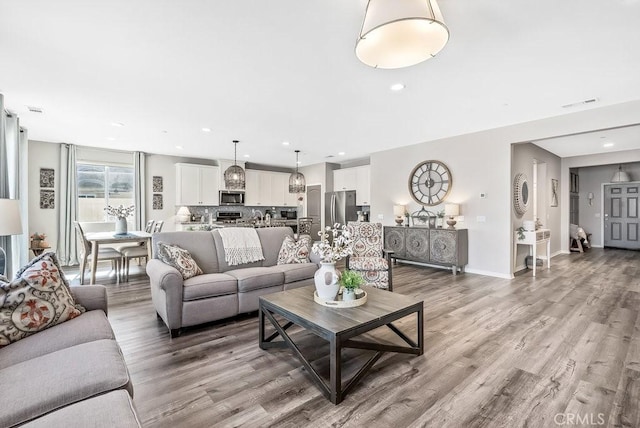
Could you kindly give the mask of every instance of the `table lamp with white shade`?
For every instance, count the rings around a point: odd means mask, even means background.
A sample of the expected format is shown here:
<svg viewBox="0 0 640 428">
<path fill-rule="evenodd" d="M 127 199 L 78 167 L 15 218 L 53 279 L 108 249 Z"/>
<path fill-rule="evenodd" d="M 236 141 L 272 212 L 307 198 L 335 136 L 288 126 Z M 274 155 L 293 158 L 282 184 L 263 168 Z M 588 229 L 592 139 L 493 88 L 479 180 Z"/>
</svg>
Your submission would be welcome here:
<svg viewBox="0 0 640 428">
<path fill-rule="evenodd" d="M 445 216 L 447 216 L 448 217 L 447 222 L 449 229 L 454 229 L 454 227 L 457 222 L 455 219 L 460 213 L 459 204 L 445 204 Z"/>
<path fill-rule="evenodd" d="M 402 225 L 404 218 L 406 210 L 406 207 L 403 205 L 394 205 L 393 210 L 395 218 L 395 222 L 399 225 Z"/>
<path fill-rule="evenodd" d="M 0 199 L 0 212 L 2 215 L 2 219 L 0 222 L 0 236 L 19 235 L 23 233 L 22 229 L 20 213 L 19 200 L 5 199 Z M 6 271 L 6 261 L 7 259 L 5 250 L 0 246 L 0 274 L 4 275 Z"/>
</svg>

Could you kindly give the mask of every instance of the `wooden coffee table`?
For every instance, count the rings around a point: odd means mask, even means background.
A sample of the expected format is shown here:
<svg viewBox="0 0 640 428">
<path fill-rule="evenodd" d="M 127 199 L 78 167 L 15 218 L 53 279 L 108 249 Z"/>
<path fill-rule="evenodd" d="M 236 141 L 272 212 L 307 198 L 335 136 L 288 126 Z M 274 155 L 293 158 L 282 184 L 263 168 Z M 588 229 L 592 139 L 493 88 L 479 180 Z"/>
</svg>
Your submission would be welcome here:
<svg viewBox="0 0 640 428">
<path fill-rule="evenodd" d="M 367 287 L 368 298 L 364 305 L 353 308 L 330 308 L 315 303 L 313 297 L 314 285 L 261 296 L 259 300 L 259 345 L 261 349 L 289 347 L 300 360 L 324 395 L 334 404 L 340 403 L 344 397 L 363 377 L 385 352 L 405 353 L 419 355 L 423 354 L 424 339 L 423 326 L 423 302 L 403 295 L 373 288 Z M 295 324 L 330 342 L 330 381 L 328 385 L 304 356 L 285 330 Z M 341 364 L 341 351 L 345 348 L 353 348 L 377 351 L 343 386 Z M 385 325 L 409 346 L 398 346 L 353 339 L 355 337 Z M 415 312 L 417 320 L 417 344 L 391 323 Z M 265 337 L 265 317 L 276 330 L 270 337 Z M 282 326 L 273 315 L 278 315 L 287 321 Z M 280 336 L 283 340 L 273 341 Z"/>
</svg>

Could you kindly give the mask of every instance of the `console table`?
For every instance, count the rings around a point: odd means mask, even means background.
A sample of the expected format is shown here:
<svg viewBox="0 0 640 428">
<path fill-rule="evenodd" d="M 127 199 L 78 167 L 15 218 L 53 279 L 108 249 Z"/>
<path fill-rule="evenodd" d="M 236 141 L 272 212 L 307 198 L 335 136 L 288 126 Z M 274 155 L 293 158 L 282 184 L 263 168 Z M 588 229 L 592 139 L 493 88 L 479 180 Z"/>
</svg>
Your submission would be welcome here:
<svg viewBox="0 0 640 428">
<path fill-rule="evenodd" d="M 546 253 L 547 269 L 550 269 L 550 237 L 551 233 L 549 229 L 539 229 L 535 231 L 526 231 L 522 232 L 524 235 L 524 239 L 518 239 L 519 232 L 514 232 L 514 255 L 513 259 L 514 267 L 514 272 L 516 267 L 517 249 L 518 245 L 530 245 L 533 259 L 533 276 L 536 276 L 537 246 L 540 244 L 546 243 Z"/>
<path fill-rule="evenodd" d="M 406 260 L 438 267 L 450 268 L 455 276 L 458 271 L 464 272 L 464 267 L 468 262 L 468 229 L 449 229 L 418 227 L 384 226 L 384 248 L 395 252 L 390 256 L 395 260 Z"/>
</svg>

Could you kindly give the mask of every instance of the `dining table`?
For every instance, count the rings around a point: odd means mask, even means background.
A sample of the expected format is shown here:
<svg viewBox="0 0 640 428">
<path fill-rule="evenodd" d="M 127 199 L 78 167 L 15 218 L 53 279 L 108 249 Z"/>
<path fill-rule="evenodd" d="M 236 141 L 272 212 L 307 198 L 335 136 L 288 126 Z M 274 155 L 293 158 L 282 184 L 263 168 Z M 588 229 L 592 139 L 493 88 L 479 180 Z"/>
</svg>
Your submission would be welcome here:
<svg viewBox="0 0 640 428">
<path fill-rule="evenodd" d="M 152 234 L 144 231 L 130 231 L 125 234 L 116 234 L 113 232 L 98 232 L 86 233 L 85 238 L 92 244 L 92 255 L 93 253 L 92 261 L 90 283 L 91 285 L 95 284 L 97 265 L 98 259 L 97 255 L 99 250 L 99 246 L 103 244 L 112 244 L 137 243 L 135 242 L 146 243 L 148 255 L 148 260 L 151 260 L 152 256 L 151 240 Z"/>
</svg>

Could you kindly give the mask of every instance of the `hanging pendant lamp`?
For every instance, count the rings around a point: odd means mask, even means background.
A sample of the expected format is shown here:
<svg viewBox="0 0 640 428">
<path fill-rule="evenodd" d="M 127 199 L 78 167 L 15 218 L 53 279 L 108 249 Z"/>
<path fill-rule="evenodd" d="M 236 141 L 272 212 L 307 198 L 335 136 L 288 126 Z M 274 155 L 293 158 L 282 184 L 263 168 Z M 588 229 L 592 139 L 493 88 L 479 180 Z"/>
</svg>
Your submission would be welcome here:
<svg viewBox="0 0 640 428">
<path fill-rule="evenodd" d="M 622 165 L 619 165 L 618 171 L 616 171 L 611 179 L 611 182 L 629 182 L 631 181 L 630 177 L 628 173 L 622 170 Z"/>
<path fill-rule="evenodd" d="M 225 185 L 226 189 L 235 190 L 241 190 L 245 189 L 245 172 L 242 167 L 237 165 L 237 144 L 240 142 L 237 140 L 233 140 L 234 146 L 234 165 L 230 166 L 224 173 L 224 177 Z"/>
<path fill-rule="evenodd" d="M 394 69 L 412 66 L 431 58 L 441 51 L 449 40 L 449 31 L 445 24 L 436 0 L 369 0 L 362 28 L 355 50 L 358 59 L 371 67 L 387 69 Z"/>
<path fill-rule="evenodd" d="M 300 150 L 295 150 L 296 156 L 296 166 L 295 173 L 290 174 L 289 183 L 289 193 L 304 193 L 306 189 L 306 181 L 304 175 L 298 171 L 298 158 Z"/>
</svg>

